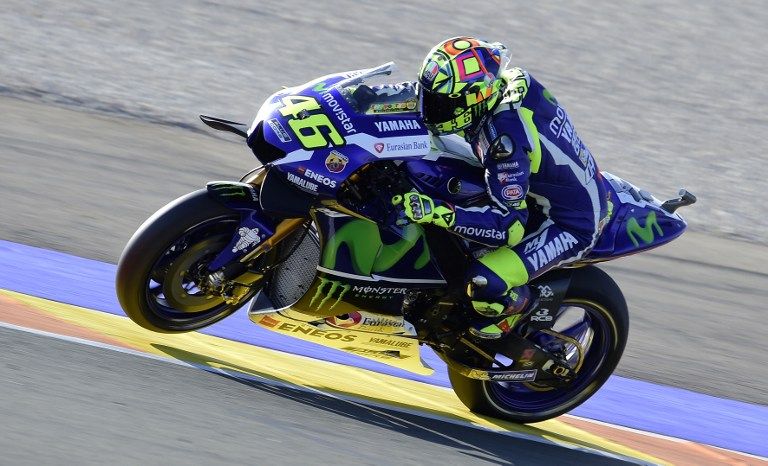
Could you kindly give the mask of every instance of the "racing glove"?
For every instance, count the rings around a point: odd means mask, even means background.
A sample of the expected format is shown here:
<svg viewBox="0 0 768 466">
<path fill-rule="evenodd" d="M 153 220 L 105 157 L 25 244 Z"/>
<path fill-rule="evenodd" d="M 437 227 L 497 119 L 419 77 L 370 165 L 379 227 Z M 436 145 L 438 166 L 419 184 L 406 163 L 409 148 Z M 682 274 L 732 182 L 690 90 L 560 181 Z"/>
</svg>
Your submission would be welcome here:
<svg viewBox="0 0 768 466">
<path fill-rule="evenodd" d="M 408 222 L 419 223 L 431 223 L 444 228 L 451 228 L 455 223 L 455 211 L 451 205 L 438 200 L 434 200 L 429 196 L 415 192 L 409 192 L 402 195 L 397 195 L 392 198 L 392 204 L 396 206 L 400 206 L 404 215 Z"/>
</svg>

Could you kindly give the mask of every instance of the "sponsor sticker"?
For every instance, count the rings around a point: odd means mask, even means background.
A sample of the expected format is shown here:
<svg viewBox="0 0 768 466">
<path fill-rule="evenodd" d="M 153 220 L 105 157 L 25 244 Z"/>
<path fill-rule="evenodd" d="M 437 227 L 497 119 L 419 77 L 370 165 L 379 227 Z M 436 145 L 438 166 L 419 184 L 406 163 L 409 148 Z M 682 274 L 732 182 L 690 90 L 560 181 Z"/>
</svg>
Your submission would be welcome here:
<svg viewBox="0 0 768 466">
<path fill-rule="evenodd" d="M 361 311 L 353 311 L 348 313 L 336 316 L 325 317 L 325 323 L 333 327 L 348 329 L 353 329 L 369 331 L 378 331 L 390 333 L 402 333 L 405 329 L 405 320 L 394 317 Z"/>
<path fill-rule="evenodd" d="M 309 306 L 311 309 L 318 310 L 325 308 L 326 305 L 331 306 L 326 309 L 331 310 L 340 303 L 351 288 L 351 285 L 338 281 L 320 277 L 320 283 L 319 283 L 315 293 L 310 302 Z"/>
<path fill-rule="evenodd" d="M 413 341 L 407 341 L 377 337 L 371 337 L 368 342 L 369 343 L 377 345 L 380 345 L 397 348 L 408 348 L 413 345 Z"/>
<path fill-rule="evenodd" d="M 501 172 L 496 175 L 500 183 L 504 184 L 517 181 L 517 176 L 522 176 L 525 172 L 518 172 L 514 173 L 506 172 Z"/>
<path fill-rule="evenodd" d="M 428 82 L 432 82 L 435 78 L 439 70 L 439 65 L 434 61 L 429 61 L 425 67 L 424 77 Z"/>
<path fill-rule="evenodd" d="M 404 287 L 367 286 L 362 286 L 354 285 L 353 288 L 353 292 L 357 295 L 363 296 L 384 295 L 388 295 L 405 294 L 408 289 Z"/>
<path fill-rule="evenodd" d="M 276 329 L 286 332 L 300 334 L 317 339 L 338 340 L 344 342 L 351 342 L 355 340 L 357 336 L 353 334 L 351 335 L 339 332 L 326 331 L 317 329 L 310 325 L 299 324 L 295 324 L 284 322 L 279 325 Z"/>
<path fill-rule="evenodd" d="M 346 167 L 349 160 L 346 156 L 335 150 L 332 150 L 325 160 L 325 165 L 327 170 L 332 173 L 339 173 L 343 171 Z"/>
<path fill-rule="evenodd" d="M 379 351 L 365 348 L 351 347 L 346 347 L 341 349 L 344 351 L 353 353 L 367 357 L 377 359 L 387 360 L 396 359 L 406 359 L 412 356 L 406 355 L 402 355 L 399 351 L 393 350 L 385 350 Z"/>
<path fill-rule="evenodd" d="M 287 173 L 287 180 L 292 183 L 305 190 L 312 192 L 317 192 L 318 185 L 292 173 Z"/>
<path fill-rule="evenodd" d="M 562 254 L 572 249 L 578 244 L 578 240 L 574 236 L 568 232 L 563 231 L 542 246 L 539 246 L 529 252 L 524 252 L 526 255 L 526 259 L 536 271 L 557 258 Z M 524 248 L 528 251 L 528 247 L 535 243 L 530 243 Z M 541 238 L 546 238 L 543 234 Z"/>
<path fill-rule="evenodd" d="M 384 150 L 385 144 L 380 142 L 374 144 L 374 149 L 375 149 L 377 153 L 381 153 Z"/>
<path fill-rule="evenodd" d="M 409 130 L 415 130 L 422 129 L 422 127 L 416 119 L 400 119 L 396 120 L 382 121 L 373 122 L 379 132 L 385 132 Z M 399 103 L 397 109 L 405 109 L 407 104 L 403 103 L 401 108 Z"/>
<path fill-rule="evenodd" d="M 386 143 L 385 147 L 388 152 L 395 151 L 427 150 L 430 148 L 429 142 L 417 140 L 412 141 L 414 142 L 388 143 Z"/>
<path fill-rule="evenodd" d="M 260 233 L 258 228 L 253 228 L 241 227 L 238 231 L 240 238 L 237 242 L 235 246 L 232 250 L 233 253 L 247 249 L 253 245 L 258 245 L 261 241 L 259 234 Z"/>
<path fill-rule="evenodd" d="M 299 167 L 298 171 L 303 174 L 305 178 L 311 179 L 315 181 L 319 184 L 327 186 L 331 188 L 336 188 L 336 181 L 332 179 L 314 171 L 308 168 L 303 167 Z"/>
<path fill-rule="evenodd" d="M 267 121 L 268 124 L 273 131 L 282 142 L 287 143 L 293 140 L 292 139 L 288 132 L 276 118 L 272 118 Z"/>
<path fill-rule="evenodd" d="M 535 380 L 537 373 L 537 369 L 529 369 L 529 370 L 498 372 L 493 373 L 489 373 L 490 380 L 497 381 L 505 381 L 518 382 L 531 381 Z"/>
<path fill-rule="evenodd" d="M 331 111 L 342 126 L 347 134 L 358 133 L 351 120 L 344 110 L 344 109 L 333 95 L 330 90 L 327 90 L 321 94 L 321 97 L 330 108 Z"/>
<path fill-rule="evenodd" d="M 544 230 L 541 234 L 527 243 L 524 249 L 524 254 L 527 254 L 531 252 L 539 249 L 545 245 L 547 237 L 547 230 Z"/>
<path fill-rule="evenodd" d="M 280 321 L 276 320 L 268 315 L 265 315 L 260 321 L 260 323 L 268 327 L 275 327 L 279 322 Z"/>
<path fill-rule="evenodd" d="M 549 285 L 539 285 L 538 288 L 539 292 L 539 296 L 542 298 L 551 298 L 554 294 L 553 290 L 552 289 Z"/>
<path fill-rule="evenodd" d="M 461 235 L 473 237 L 487 238 L 491 239 L 502 240 L 506 239 L 506 232 L 495 229 L 484 229 L 477 227 L 471 226 L 459 225 L 454 227 L 453 231 Z"/>
<path fill-rule="evenodd" d="M 515 161 L 511 161 L 513 162 L 502 162 L 497 164 L 497 167 L 502 170 L 507 169 L 514 169 L 519 168 L 519 162 Z"/>
<path fill-rule="evenodd" d="M 549 309 L 547 309 L 543 308 L 543 309 L 538 310 L 535 314 L 531 316 L 531 321 L 545 322 L 549 322 L 553 320 L 553 318 L 549 313 Z"/>
<path fill-rule="evenodd" d="M 354 311 L 349 313 L 338 316 L 326 317 L 326 323 L 335 327 L 344 328 L 350 328 L 355 327 L 360 325 L 363 319 L 362 315 L 358 311 Z"/>
<path fill-rule="evenodd" d="M 506 200 L 517 200 L 521 199 L 524 195 L 523 187 L 517 184 L 507 186 L 502 189 L 502 197 Z"/>
<path fill-rule="evenodd" d="M 371 113 L 403 113 L 407 111 L 414 111 L 417 106 L 417 102 L 414 100 L 406 100 L 406 101 L 390 103 L 375 103 L 370 106 L 368 112 Z"/>
</svg>

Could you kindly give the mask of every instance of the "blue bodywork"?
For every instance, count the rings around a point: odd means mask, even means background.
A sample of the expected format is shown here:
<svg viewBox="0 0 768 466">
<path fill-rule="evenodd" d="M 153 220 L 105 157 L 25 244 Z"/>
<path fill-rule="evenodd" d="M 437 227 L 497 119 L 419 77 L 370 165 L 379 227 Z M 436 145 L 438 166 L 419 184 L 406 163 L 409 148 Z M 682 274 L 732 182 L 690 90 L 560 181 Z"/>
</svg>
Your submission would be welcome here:
<svg viewBox="0 0 768 466">
<path fill-rule="evenodd" d="M 369 114 L 360 112 L 353 107 L 354 99 L 351 95 L 353 90 L 363 79 L 391 72 L 390 66 L 386 65 L 374 69 L 329 75 L 300 86 L 284 89 L 268 98 L 251 128 L 251 133 L 261 122 L 266 142 L 284 151 L 286 156 L 274 162 L 272 168 L 284 173 L 287 180 L 306 192 L 317 195 L 322 198 L 334 198 L 342 182 L 351 174 L 363 166 L 378 160 L 399 160 L 418 159 L 430 153 L 431 147 L 431 137 L 421 121 L 420 113 L 416 110 Z M 303 148 L 296 135 L 289 132 L 291 117 L 283 116 L 279 109 L 284 108 L 284 99 L 290 96 L 312 97 L 320 105 L 343 139 L 341 144 L 329 143 L 327 147 L 310 150 Z M 329 169 L 329 162 L 334 156 L 346 159 L 341 168 Z"/>
<path fill-rule="evenodd" d="M 679 214 L 668 212 L 661 207 L 663 203 L 647 192 L 616 176 L 603 172 L 603 178 L 608 188 L 613 206 L 610 219 L 604 227 L 594 248 L 581 262 L 595 262 L 608 260 L 648 250 L 669 242 L 681 235 L 688 225 Z"/>
</svg>

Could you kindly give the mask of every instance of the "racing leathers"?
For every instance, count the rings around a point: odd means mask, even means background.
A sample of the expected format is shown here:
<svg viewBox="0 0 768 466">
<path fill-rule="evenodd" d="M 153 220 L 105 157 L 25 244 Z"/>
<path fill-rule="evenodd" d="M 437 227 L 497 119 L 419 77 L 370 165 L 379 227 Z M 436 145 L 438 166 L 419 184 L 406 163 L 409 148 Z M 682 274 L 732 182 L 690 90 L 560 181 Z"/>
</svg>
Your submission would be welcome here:
<svg viewBox="0 0 768 466">
<path fill-rule="evenodd" d="M 593 156 L 578 136 L 566 112 L 548 90 L 524 70 L 513 68 L 505 72 L 506 85 L 501 103 L 483 120 L 475 131 L 466 133 L 465 137 L 485 168 L 485 178 L 490 204 L 478 207 L 455 206 L 455 220 L 450 230 L 465 238 L 491 247 L 479 250 L 467 274 L 468 290 L 475 309 L 482 315 L 495 317 L 480 322 L 470 329 L 479 337 L 498 338 L 511 328 L 530 304 L 531 293 L 526 283 L 553 267 L 579 259 L 593 247 L 609 214 L 607 193 Z"/>
<path fill-rule="evenodd" d="M 594 246 L 601 229 L 610 216 L 608 196 L 593 156 L 577 134 L 566 112 L 547 89 L 521 68 L 513 68 L 503 73 L 506 84 L 500 104 L 482 119 L 477 128 L 463 134 L 484 167 L 489 204 L 477 206 L 456 206 L 416 193 L 407 193 L 392 200 L 401 205 L 410 221 L 435 223 L 478 245 L 466 277 L 467 290 L 475 310 L 484 317 L 470 327 L 471 332 L 480 338 L 499 338 L 510 330 L 535 300 L 526 284 L 549 269 L 581 258 Z M 414 84 L 405 83 L 397 86 L 385 85 L 365 90 L 372 95 L 411 94 Z"/>
</svg>

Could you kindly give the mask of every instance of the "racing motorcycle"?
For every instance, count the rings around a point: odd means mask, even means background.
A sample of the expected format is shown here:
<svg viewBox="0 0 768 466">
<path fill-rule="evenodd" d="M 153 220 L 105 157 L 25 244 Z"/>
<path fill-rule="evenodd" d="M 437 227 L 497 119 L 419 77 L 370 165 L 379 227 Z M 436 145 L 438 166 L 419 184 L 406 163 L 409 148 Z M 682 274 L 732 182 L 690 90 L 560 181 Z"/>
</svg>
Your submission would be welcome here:
<svg viewBox="0 0 768 466">
<path fill-rule="evenodd" d="M 168 333 L 193 331 L 217 322 L 251 301 L 248 311 L 252 322 L 265 329 L 327 346 L 420 374 L 433 373 L 420 357 L 420 344 L 430 347 L 447 365 L 450 381 L 457 396 L 470 410 L 516 422 L 535 422 L 558 416 L 581 404 L 602 386 L 619 362 L 628 336 L 628 309 L 620 288 L 606 273 L 592 264 L 655 248 L 681 235 L 687 226 L 675 209 L 695 202 L 695 196 L 682 189 L 678 198 L 663 202 L 621 178 L 602 171 L 613 209 L 595 246 L 577 262 L 555 269 L 530 283 L 539 300 L 503 339 L 478 341 L 466 330 L 476 317 L 464 289 L 465 268 L 479 246 L 438 227 L 404 222 L 392 196 L 413 190 L 463 206 L 488 204 L 481 164 L 458 136 L 432 137 L 423 125 L 414 93 L 375 92 L 364 81 L 393 72 L 393 62 L 380 67 L 325 76 L 299 86 L 283 89 L 267 98 L 251 126 L 201 115 L 207 126 L 242 136 L 262 165 L 237 181 L 215 181 L 170 203 L 146 220 L 128 243 L 119 261 L 115 285 L 121 306 L 134 322 L 149 330 Z M 528 254 L 544 258 L 557 249 L 557 238 L 542 238 Z"/>
</svg>

